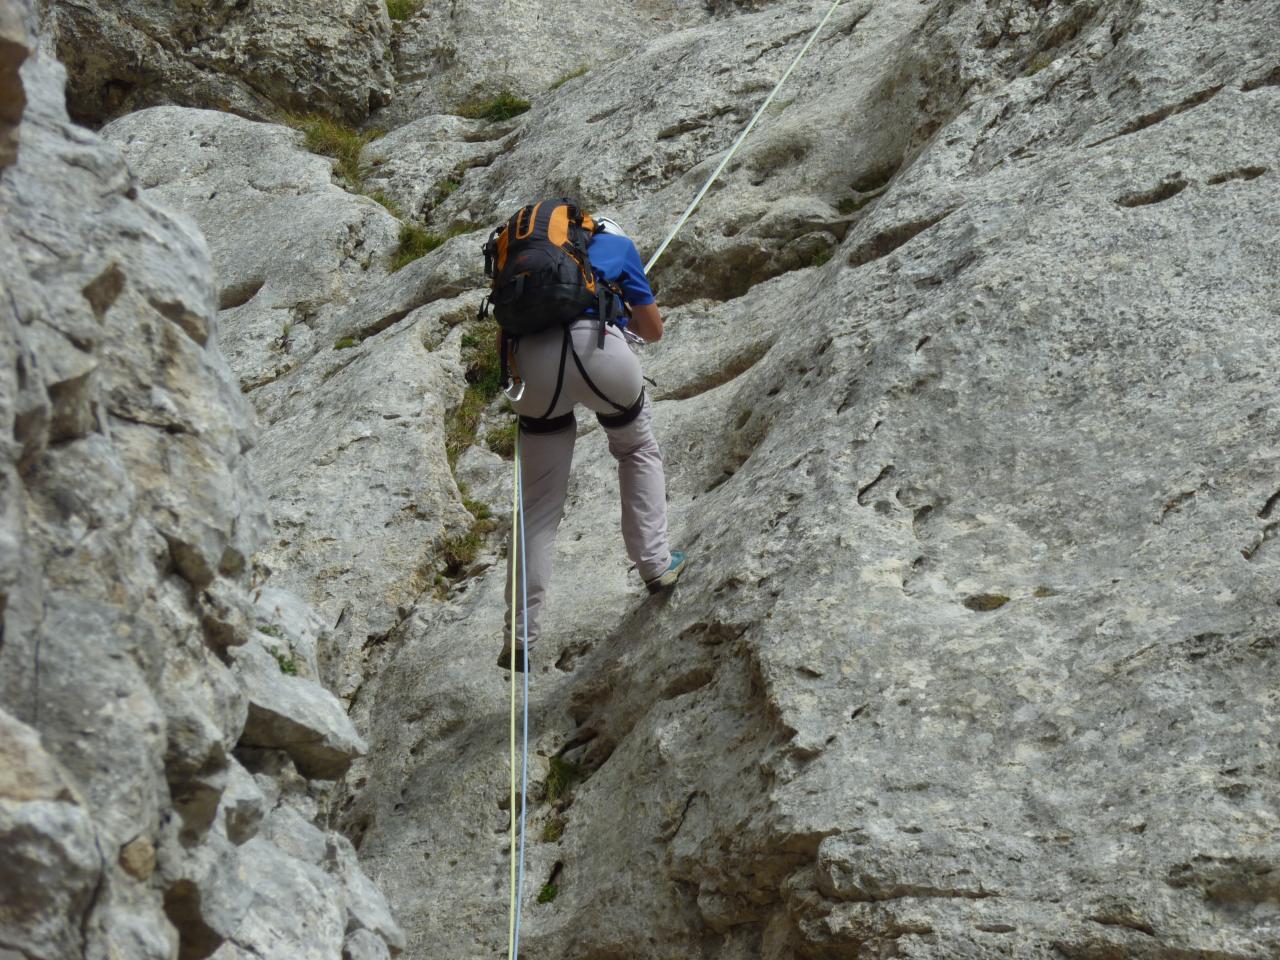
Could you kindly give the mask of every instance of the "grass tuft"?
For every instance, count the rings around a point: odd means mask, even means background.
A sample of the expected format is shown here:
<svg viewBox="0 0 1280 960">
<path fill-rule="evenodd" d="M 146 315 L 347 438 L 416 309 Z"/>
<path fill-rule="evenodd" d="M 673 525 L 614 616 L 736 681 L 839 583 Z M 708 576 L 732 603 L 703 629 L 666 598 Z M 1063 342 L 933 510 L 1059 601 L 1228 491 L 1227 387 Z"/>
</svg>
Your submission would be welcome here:
<svg viewBox="0 0 1280 960">
<path fill-rule="evenodd" d="M 566 825 L 565 821 L 561 818 L 556 817 L 550 820 L 544 827 L 541 836 L 542 841 L 548 843 L 553 843 L 558 841 L 563 836 Z"/>
<path fill-rule="evenodd" d="M 530 102 L 509 91 L 504 90 L 492 98 L 486 99 L 472 99 L 464 102 L 454 111 L 457 115 L 469 119 L 480 119 L 497 122 L 509 120 L 529 110 L 531 106 Z"/>
<path fill-rule="evenodd" d="M 423 0 L 386 0 L 387 9 L 391 20 L 399 22 L 407 20 L 422 7 Z"/>
<path fill-rule="evenodd" d="M 590 68 L 588 65 L 582 65 L 576 69 L 566 73 L 560 77 L 550 86 L 549 90 L 553 91 L 559 88 L 568 82 L 584 75 L 589 72 Z"/>
<path fill-rule="evenodd" d="M 499 427 L 489 429 L 485 442 L 489 450 L 508 460 L 514 459 L 517 423 L 513 415 L 512 421 Z"/>
<path fill-rule="evenodd" d="M 558 756 L 550 758 L 548 775 L 545 784 L 545 789 L 547 800 L 552 803 L 556 803 L 567 796 L 574 786 L 586 779 L 586 771 L 579 765 Z"/>
<path fill-rule="evenodd" d="M 455 465 L 458 457 L 467 447 L 473 444 L 482 413 L 491 401 L 497 396 L 501 389 L 499 360 L 490 325 L 473 324 L 463 335 L 461 350 L 467 385 L 461 402 L 449 415 L 446 422 L 446 451 L 451 468 Z"/>
<path fill-rule="evenodd" d="M 433 251 L 445 242 L 445 237 L 429 231 L 417 224 L 406 223 L 401 226 L 399 237 L 399 246 L 392 258 L 391 269 L 393 273 Z"/>
<path fill-rule="evenodd" d="M 448 239 L 472 231 L 473 225 L 466 223 L 456 223 L 443 234 L 432 232 L 417 224 L 406 223 L 401 226 L 399 237 L 399 246 L 392 258 L 391 270 L 392 274 L 443 245 Z"/>
<path fill-rule="evenodd" d="M 360 342 L 358 338 L 351 336 L 345 336 L 336 340 L 334 344 L 334 350 L 350 349 L 358 346 Z"/>
<path fill-rule="evenodd" d="M 400 220 L 405 220 L 403 212 L 396 202 L 390 198 L 383 191 L 379 191 L 369 196 L 376 202 L 382 206 L 395 217 Z"/>
<path fill-rule="evenodd" d="M 306 148 L 314 153 L 336 159 L 339 174 L 353 190 L 358 191 L 363 187 L 360 166 L 360 155 L 365 145 L 381 136 L 381 131 L 361 132 L 332 118 L 319 114 L 285 114 L 284 119 L 289 126 L 304 132 Z"/>
<path fill-rule="evenodd" d="M 541 889 L 538 895 L 537 902 L 540 904 L 548 904 L 554 901 L 558 893 L 558 889 L 556 885 L 551 883 L 547 883 Z"/>
</svg>

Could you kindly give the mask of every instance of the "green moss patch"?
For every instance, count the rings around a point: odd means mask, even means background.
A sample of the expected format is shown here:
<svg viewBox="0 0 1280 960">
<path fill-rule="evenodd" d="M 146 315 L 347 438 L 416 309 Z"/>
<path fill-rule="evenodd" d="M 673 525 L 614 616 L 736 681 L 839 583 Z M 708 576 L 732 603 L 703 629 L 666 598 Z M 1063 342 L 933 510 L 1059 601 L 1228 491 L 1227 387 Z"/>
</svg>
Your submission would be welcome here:
<svg viewBox="0 0 1280 960">
<path fill-rule="evenodd" d="M 555 884 L 547 883 L 540 890 L 537 900 L 538 904 L 548 904 L 554 901 L 558 894 L 558 888 Z"/>
</svg>

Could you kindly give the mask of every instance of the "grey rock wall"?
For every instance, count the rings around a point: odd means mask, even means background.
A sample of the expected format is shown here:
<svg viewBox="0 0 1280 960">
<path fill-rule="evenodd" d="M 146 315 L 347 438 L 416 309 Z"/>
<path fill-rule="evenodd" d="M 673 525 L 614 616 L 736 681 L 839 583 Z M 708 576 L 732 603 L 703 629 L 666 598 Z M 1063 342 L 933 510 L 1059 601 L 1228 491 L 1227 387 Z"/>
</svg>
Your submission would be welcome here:
<svg viewBox="0 0 1280 960">
<path fill-rule="evenodd" d="M 0 616 L 0 953 L 35 960 L 71 958 L 340 957 L 348 938 L 367 953 L 371 937 L 395 953 L 404 943 L 382 900 L 359 869 L 345 840 L 325 828 L 333 782 L 366 747 L 337 700 L 316 682 L 314 613 L 275 586 L 265 591 L 253 559 L 268 529 L 265 497 L 248 464 L 256 433 L 251 410 L 217 347 L 215 286 L 208 247 L 193 223 L 145 197 L 117 149 L 67 120 L 62 66 L 45 54 L 28 56 L 15 91 L 3 77 L 5 103 L 23 104 L 15 163 L 0 173 L 0 338 L 0 422 Z M 6 1 L 0 11 L 6 30 L 31 12 Z"/>
<path fill-rule="evenodd" d="M 648 598 L 622 559 L 612 465 L 598 428 L 584 417 L 543 642 L 536 652 L 524 956 L 595 960 L 900 957 L 1263 960 L 1280 954 L 1276 447 L 1278 15 L 1274 0 L 881 0 L 846 4 L 656 273 L 668 335 L 645 352 L 668 469 L 673 535 L 693 561 L 670 597 Z M 153 906 L 162 899 L 186 949 L 220 955 L 453 958 L 500 955 L 506 944 L 508 686 L 491 662 L 500 639 L 502 531 L 483 536 L 474 562 L 447 565 L 450 540 L 509 504 L 509 463 L 479 445 L 450 469 L 443 424 L 465 387 L 464 346 L 482 282 L 476 248 L 485 226 L 548 191 L 620 218 L 647 253 L 660 239 L 825 11 L 826 4 L 426 5 L 396 30 L 399 95 L 378 119 L 399 128 L 365 148 L 367 188 L 387 192 L 413 219 L 465 232 L 396 273 L 388 272 L 398 223 L 369 199 L 339 190 L 326 163 L 285 128 L 175 107 L 131 114 L 106 128 L 163 224 L 127 232 L 198 249 L 47 284 L 60 310 L 157 289 L 200 291 L 185 309 L 157 296 L 174 342 L 210 363 L 146 393 L 85 378 L 85 350 L 42 347 L 39 383 L 14 374 L 4 394 L 19 443 L 12 490 L 61 449 L 104 449 L 90 473 L 135 500 L 95 496 L 82 471 L 62 487 L 40 480 L 60 511 L 83 500 L 114 505 L 56 531 L 71 546 L 127 524 L 136 557 L 75 567 L 41 642 L 42 684 L 66 704 L 76 683 L 136 692 L 95 736 L 120 761 L 110 781 L 89 771 L 64 732 L 78 727 L 69 712 L 39 720 L 18 694 L 0 748 L 24 774 L 0 782 L 14 862 L 50 864 L 40 900 L 0 913 L 30 922 L 0 943 L 76 957 L 78 930 L 149 945 L 126 955 L 164 956 L 174 937 Z M 78 663 L 73 636 L 101 636 L 93 599 L 120 579 L 135 621 L 163 615 L 125 654 L 71 678 L 44 663 Z M 70 563 L 37 540 L 26 499 L 5 498 L 11 556 L 52 556 L 41 581 L 61 586 Z M 535 101 L 508 123 L 446 117 L 460 99 L 510 88 Z M 34 563 L 7 562 L 5 657 L 32 659 L 29 634 L 9 632 Z M 28 206 L 18 238 L 27 271 L 52 256 Z M 213 280 L 193 232 L 153 207 L 179 208 L 208 238 Z M 14 324 L 12 355 L 34 365 L 30 325 Z M 167 445 L 198 448 L 223 471 L 197 471 Z M 93 204 L 77 194 L 57 218 L 83 224 Z M 613 41 L 600 53 L 583 21 L 609 22 Z M 126 828 L 171 816 L 174 834 Z M 157 681 L 151 661 L 128 652 L 165 647 Z M 115 249 L 108 217 L 93 249 Z M 95 328 L 59 320 L 58 329 L 89 338 Z M 106 404 L 109 445 L 90 414 Z M 504 421 L 495 403 L 479 432 Z"/>
<path fill-rule="evenodd" d="M 167 2 L 160 0 L 99 0 L 88 3 L 50 0 L 46 26 L 52 43 L 69 72 L 68 104 L 75 120 L 97 124 L 143 107 L 169 103 L 233 111 L 254 118 L 274 116 L 281 110 L 328 113 L 358 122 L 391 98 L 392 78 L 388 52 L 390 25 L 384 0 L 332 0 L 320 4 L 299 0 Z"/>
<path fill-rule="evenodd" d="M 670 332 L 647 356 L 669 471 L 674 534 L 694 563 L 671 599 L 646 600 L 620 557 L 612 465 L 595 428 L 584 426 L 556 562 L 548 635 L 534 675 L 534 767 L 524 942 L 528 957 L 1264 957 L 1277 954 L 1274 724 L 1276 711 L 1275 398 L 1277 145 L 1275 4 L 1021 3 L 850 4 L 658 271 Z M 410 952 L 488 956 L 505 941 L 506 683 L 491 667 L 503 590 L 497 570 L 444 604 L 421 602 L 375 655 L 354 712 L 371 750 L 353 769 L 346 823 L 406 926 Z M 566 189 L 621 217 L 652 250 L 820 12 L 805 5 L 776 5 L 664 38 L 542 99 L 507 129 L 504 153 L 470 169 L 430 217 L 486 222 L 530 196 Z M 506 466 L 477 451 L 459 469 L 500 511 Z M 550 786 L 552 757 L 586 777 L 566 794 Z"/>
</svg>

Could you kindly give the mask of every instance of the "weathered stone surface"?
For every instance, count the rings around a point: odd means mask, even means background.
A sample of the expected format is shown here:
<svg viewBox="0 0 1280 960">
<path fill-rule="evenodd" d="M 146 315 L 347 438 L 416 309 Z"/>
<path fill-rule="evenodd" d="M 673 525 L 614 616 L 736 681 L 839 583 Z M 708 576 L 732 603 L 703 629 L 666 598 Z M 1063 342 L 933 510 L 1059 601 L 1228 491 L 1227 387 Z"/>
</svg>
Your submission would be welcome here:
<svg viewBox="0 0 1280 960">
<path fill-rule="evenodd" d="M 217 268 L 220 342 L 243 386 L 251 389 L 284 374 L 321 347 L 330 348 L 334 341 L 316 320 L 328 304 L 344 300 L 370 267 L 386 267 L 400 226 L 384 208 L 366 197 L 351 195 L 333 182 L 332 161 L 305 151 L 302 133 L 276 124 L 258 123 L 215 111 L 160 107 L 131 114 L 105 127 L 102 135 L 120 146 L 151 198 L 191 215 L 208 240 Z"/>
<path fill-rule="evenodd" d="M 648 0 L 639 4 L 620 4 L 592 0 L 576 3 L 558 0 L 475 0 L 464 5 L 419 4 L 413 16 L 396 30 L 393 45 L 398 85 L 395 99 L 379 118 L 395 126 L 431 114 L 447 113 L 464 102 L 508 91 L 529 97 L 539 95 L 558 83 L 577 83 L 580 90 L 593 80 L 577 81 L 570 75 L 619 60 L 651 38 L 655 32 L 706 19 L 708 5 L 687 0 Z"/>
<path fill-rule="evenodd" d="M 61 67 L 42 53 L 22 66 L 25 99 L 17 161 L 0 176 L 0 441 L 0 954 L 52 960 L 155 960 L 208 956 L 245 927 L 253 892 L 243 883 L 259 858 L 241 855 L 266 812 L 264 791 L 232 755 L 242 744 L 249 699 L 220 656 L 247 641 L 258 620 L 251 562 L 264 533 L 266 500 L 246 457 L 255 442 L 252 414 L 217 346 L 213 273 L 204 239 L 190 222 L 143 198 L 118 149 L 67 121 Z M 330 877 L 320 884 L 285 871 L 280 879 L 317 914 L 342 918 L 349 898 L 342 878 Z M 261 956 L 301 956 L 311 945 L 310 932 L 288 927 Z M 316 615 L 296 600 L 289 621 L 314 629 Z M 292 790 L 312 790 L 290 766 L 278 772 Z M 329 696 L 344 735 L 356 734 Z M 325 956 L 341 955 L 341 925 Z M 295 806 L 320 821 L 321 804 Z M 314 649 L 315 638 L 299 635 L 300 650 Z M 35 26 L 26 5 L 19 8 L 26 28 Z M 369 895 L 364 881 L 350 895 Z"/>
<path fill-rule="evenodd" d="M 371 142 L 362 151 L 361 162 L 369 171 L 365 181 L 367 189 L 380 191 L 408 215 L 418 219 L 426 219 L 433 208 L 455 190 L 466 170 L 491 163 L 505 149 L 512 124 L 498 124 L 452 116 L 431 115 L 416 119 Z"/>
<path fill-rule="evenodd" d="M 19 71 L 30 52 L 27 34 L 21 11 L 17 4 L 7 0 L 0 4 L 0 169 L 9 165 L 16 159 L 18 148 L 18 127 L 25 109 L 26 99 Z"/>
<path fill-rule="evenodd" d="M 523 941 L 530 957 L 918 957 L 1268 957 L 1280 950 L 1271 904 L 1280 851 L 1271 728 L 1277 711 L 1275 496 L 1280 459 L 1274 412 L 1277 199 L 1274 4 L 1022 3 L 863 3 L 846 7 L 659 270 L 669 335 L 647 352 L 670 481 L 673 530 L 693 564 L 670 599 L 647 599 L 628 578 L 617 539 L 612 465 L 594 425 L 584 425 L 557 553 L 545 649 L 535 653 L 529 866 Z M 371 734 L 343 820 L 406 928 L 409 952 L 488 956 L 505 941 L 506 681 L 491 666 L 502 602 L 500 568 L 441 605 L 420 604 L 368 664 L 354 714 Z M 594 75 L 591 92 L 567 85 L 516 122 L 511 148 L 432 208 L 433 222 L 489 221 L 528 197 L 566 189 L 618 214 L 651 251 L 814 21 L 807 5 L 780 4 L 660 39 Z M 498 501 L 500 467 L 481 454 L 461 460 L 473 492 Z M 546 758 L 563 752 L 586 780 L 551 803 Z"/>
<path fill-rule="evenodd" d="M 385 942 L 380 938 L 366 930 L 361 929 L 356 931 L 347 937 L 343 949 L 343 960 L 389 960 L 391 954 Z"/>
<path fill-rule="evenodd" d="M 322 779 L 336 779 L 344 773 L 352 760 L 365 752 L 366 747 L 338 701 L 325 689 L 315 682 L 284 674 L 275 659 L 254 640 L 234 653 L 235 671 L 248 701 L 248 714 L 240 743 L 247 747 L 278 749 L 286 751 L 306 776 Z"/>
<path fill-rule="evenodd" d="M 288 856 L 268 841 L 260 837 L 249 841 L 240 849 L 243 860 L 253 865 L 242 879 L 251 902 L 245 917 L 228 942 L 211 955 L 218 960 L 246 956 L 287 956 L 305 960 L 333 960 L 341 955 L 344 927 L 339 882 L 319 868 Z"/>
<path fill-rule="evenodd" d="M 387 51 L 391 26 L 382 0 L 340 0 L 320 6 L 298 0 L 261 0 L 251 5 L 224 0 L 191 4 L 144 0 L 95 0 L 88 3 L 56 1 L 50 4 L 50 27 L 57 54 L 70 70 L 69 105 L 78 121 L 100 122 L 144 107 L 167 103 L 228 110 L 254 117 L 269 117 L 281 109 L 329 112 L 357 121 L 390 98 L 391 80 Z"/>
<path fill-rule="evenodd" d="M 0 944 L 35 956 L 59 958 L 78 956 L 80 925 L 91 904 L 103 868 L 92 822 L 66 773 L 44 749 L 36 731 L 0 709 Z"/>
</svg>

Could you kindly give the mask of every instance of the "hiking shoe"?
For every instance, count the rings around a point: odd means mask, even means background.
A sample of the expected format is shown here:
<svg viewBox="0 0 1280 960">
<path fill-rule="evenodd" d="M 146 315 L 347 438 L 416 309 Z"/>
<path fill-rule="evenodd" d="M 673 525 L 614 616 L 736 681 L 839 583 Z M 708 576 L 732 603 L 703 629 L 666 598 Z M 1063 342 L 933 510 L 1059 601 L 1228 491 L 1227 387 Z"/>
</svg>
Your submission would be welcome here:
<svg viewBox="0 0 1280 960">
<path fill-rule="evenodd" d="M 497 659 L 496 664 L 500 669 L 511 670 L 512 651 L 509 643 L 505 643 Z M 525 672 L 528 656 L 528 651 L 517 645 L 515 671 L 519 673 Z"/>
<path fill-rule="evenodd" d="M 680 551 L 672 551 L 670 564 L 665 572 L 655 578 L 646 581 L 646 586 L 649 593 L 655 594 L 675 585 L 686 563 L 686 558 L 684 553 Z"/>
</svg>

